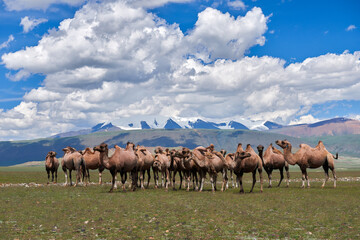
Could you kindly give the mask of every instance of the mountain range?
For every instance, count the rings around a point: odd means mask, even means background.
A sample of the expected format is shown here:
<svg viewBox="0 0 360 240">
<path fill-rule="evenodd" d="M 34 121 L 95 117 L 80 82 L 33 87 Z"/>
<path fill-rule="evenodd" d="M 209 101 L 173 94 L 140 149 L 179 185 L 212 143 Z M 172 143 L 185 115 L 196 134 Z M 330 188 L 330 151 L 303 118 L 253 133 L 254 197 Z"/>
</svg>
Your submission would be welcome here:
<svg viewBox="0 0 360 240">
<path fill-rule="evenodd" d="M 262 122 L 248 127 L 240 122 L 233 121 L 216 123 L 199 119 L 195 121 L 189 121 L 185 122 L 181 121 L 177 122 L 169 117 L 166 121 L 158 122 L 155 118 L 153 122 L 142 120 L 138 122 L 131 121 L 126 127 L 113 125 L 111 122 L 106 122 L 100 123 L 91 128 L 57 134 L 51 137 L 53 138 L 68 137 L 82 135 L 97 132 L 107 132 L 125 130 L 156 129 L 164 129 L 168 130 L 175 129 L 223 129 L 246 130 L 268 131 L 294 137 L 328 136 L 335 136 L 351 134 L 360 134 L 360 121 L 346 118 L 334 118 L 309 124 L 287 125 L 283 125 L 269 121 Z"/>
</svg>

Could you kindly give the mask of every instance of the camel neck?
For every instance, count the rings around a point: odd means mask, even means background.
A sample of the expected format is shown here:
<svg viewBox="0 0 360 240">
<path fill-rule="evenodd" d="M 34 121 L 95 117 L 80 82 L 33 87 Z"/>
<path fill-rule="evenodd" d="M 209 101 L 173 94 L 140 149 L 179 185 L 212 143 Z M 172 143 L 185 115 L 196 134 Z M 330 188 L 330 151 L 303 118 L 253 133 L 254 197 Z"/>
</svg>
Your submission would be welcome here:
<svg viewBox="0 0 360 240">
<path fill-rule="evenodd" d="M 284 157 L 287 162 L 291 165 L 295 165 L 297 162 L 295 158 L 293 153 L 292 152 L 290 147 L 286 147 L 288 148 L 284 148 Z"/>
<path fill-rule="evenodd" d="M 104 151 L 100 152 L 100 161 L 103 166 L 107 169 L 109 169 L 110 168 L 109 163 L 108 151 L 106 148 L 106 151 Z"/>
</svg>

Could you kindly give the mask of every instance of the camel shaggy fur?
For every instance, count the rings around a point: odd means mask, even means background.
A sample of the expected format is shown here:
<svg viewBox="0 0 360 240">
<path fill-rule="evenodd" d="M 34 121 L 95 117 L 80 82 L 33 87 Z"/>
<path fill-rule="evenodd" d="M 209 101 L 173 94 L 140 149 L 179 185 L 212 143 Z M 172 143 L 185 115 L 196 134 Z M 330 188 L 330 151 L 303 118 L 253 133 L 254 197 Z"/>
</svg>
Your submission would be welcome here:
<svg viewBox="0 0 360 240">
<path fill-rule="evenodd" d="M 74 186 L 76 186 L 81 180 L 81 174 L 86 175 L 85 171 L 86 167 L 85 162 L 82 155 L 74 148 L 67 146 L 69 147 L 67 147 L 63 149 L 64 153 L 63 159 L 61 165 L 62 163 L 62 168 L 64 172 L 65 176 L 65 185 L 67 185 L 67 178 L 68 180 L 67 170 L 69 170 L 70 187 L 72 184 L 71 174 L 72 170 L 76 170 L 76 182 Z"/>
<path fill-rule="evenodd" d="M 98 169 L 99 175 L 99 184 L 102 184 L 102 173 L 105 168 L 101 165 L 100 158 L 100 152 L 95 151 L 91 150 L 93 149 L 87 148 L 83 151 L 81 151 L 81 153 L 85 162 L 88 180 L 90 183 L 90 176 L 89 169 L 93 170 Z M 84 175 L 83 179 L 85 177 Z"/>
</svg>

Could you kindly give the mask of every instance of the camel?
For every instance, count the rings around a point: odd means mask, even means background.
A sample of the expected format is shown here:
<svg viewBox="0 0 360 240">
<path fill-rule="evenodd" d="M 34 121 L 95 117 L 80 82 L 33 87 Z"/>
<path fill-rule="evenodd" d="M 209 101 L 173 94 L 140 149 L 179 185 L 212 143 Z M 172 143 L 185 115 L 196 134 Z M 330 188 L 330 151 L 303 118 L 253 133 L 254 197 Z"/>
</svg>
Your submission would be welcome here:
<svg viewBox="0 0 360 240">
<path fill-rule="evenodd" d="M 225 155 L 225 160 L 227 164 L 230 175 L 230 178 L 233 189 L 234 187 L 238 187 L 238 181 L 236 180 L 234 184 L 233 175 L 234 169 L 236 165 L 235 158 L 235 153 L 227 153 L 229 154 Z M 228 188 L 228 183 L 226 187 Z"/>
<path fill-rule="evenodd" d="M 155 156 L 153 166 L 154 178 L 155 184 L 155 188 L 158 188 L 158 173 L 161 172 L 162 174 L 162 185 L 167 191 L 170 180 L 170 174 L 169 170 L 170 166 L 170 160 L 168 155 L 167 154 L 167 150 L 164 151 L 161 147 L 157 147 L 154 151 L 155 152 Z"/>
<path fill-rule="evenodd" d="M 285 160 L 284 156 L 281 151 L 275 148 L 274 148 L 272 144 L 270 144 L 266 150 L 264 154 L 263 153 L 264 148 L 261 144 L 257 147 L 259 155 L 263 162 L 263 166 L 268 176 L 269 180 L 269 186 L 267 187 L 271 188 L 272 186 L 272 171 L 275 169 L 279 169 L 280 173 L 280 180 L 278 186 L 279 187 L 284 177 L 283 171 L 285 167 L 285 169 L 287 174 L 287 188 L 289 185 L 289 179 L 290 177 L 289 172 L 289 168 L 288 164 Z"/>
<path fill-rule="evenodd" d="M 179 190 L 180 188 L 181 190 L 183 179 L 183 175 L 184 171 L 186 171 L 182 158 L 183 158 L 182 151 L 180 150 L 172 149 L 170 152 L 171 161 L 170 164 L 170 170 L 173 171 L 172 182 L 173 180 L 173 187 L 174 191 L 176 189 L 175 184 L 176 173 L 179 172 L 180 180 Z"/>
<path fill-rule="evenodd" d="M 57 171 L 59 166 L 59 162 L 57 158 L 56 157 L 57 153 L 53 151 L 49 151 L 45 159 L 45 168 L 47 172 L 48 177 L 48 181 L 47 184 L 49 184 L 50 177 L 50 173 L 51 171 L 52 178 L 51 182 L 56 183 L 57 181 Z M 54 173 L 55 175 L 55 182 L 54 179 Z"/>
<path fill-rule="evenodd" d="M 146 188 L 150 187 L 149 186 L 150 178 L 150 171 L 152 166 L 154 162 L 154 158 L 150 151 L 147 150 L 144 146 L 140 146 L 138 145 L 136 149 L 136 154 L 138 157 L 137 170 L 140 174 L 140 183 L 141 189 L 145 189 L 144 186 L 144 180 L 145 171 L 147 171 L 148 177 L 147 185 Z"/>
<path fill-rule="evenodd" d="M 212 186 L 212 191 L 215 192 L 216 190 L 216 184 L 217 176 L 218 172 L 222 172 L 223 176 L 223 182 L 222 186 L 221 191 L 224 191 L 227 181 L 227 166 L 223 157 L 221 153 L 214 151 L 214 146 L 212 143 L 209 147 L 205 148 L 201 146 L 195 148 L 192 152 L 192 156 L 185 161 L 193 160 L 196 165 L 197 165 L 199 169 L 200 181 L 200 187 L 199 189 L 200 193 L 203 189 L 203 186 L 206 174 L 209 173 Z"/>
<path fill-rule="evenodd" d="M 262 167 L 262 161 L 260 157 L 255 152 L 251 146 L 252 145 L 248 144 L 245 151 L 242 148 L 242 144 L 240 143 L 239 142 L 235 156 L 236 165 L 234 169 L 234 172 L 238 175 L 238 179 L 240 184 L 240 193 L 244 193 L 244 191 L 242 183 L 242 177 L 244 173 L 252 173 L 253 179 L 252 187 L 250 191 L 250 194 L 253 190 L 254 186 L 256 182 L 256 171 L 258 171 L 260 176 L 260 192 L 263 192 L 263 188 Z"/>
<path fill-rule="evenodd" d="M 90 183 L 90 178 L 89 169 L 93 170 L 98 169 L 99 173 L 99 184 L 102 184 L 102 173 L 104 169 L 104 166 L 101 165 L 100 160 L 100 152 L 95 151 L 89 148 L 87 148 L 83 151 L 79 151 L 82 155 L 85 162 L 88 180 Z M 83 175 L 83 181 L 84 179 L 85 175 L 84 177 Z"/>
<path fill-rule="evenodd" d="M 69 147 L 63 148 L 64 154 L 62 162 L 62 168 L 64 172 L 65 176 L 65 185 L 67 185 L 67 178 L 68 180 L 67 170 L 69 170 L 70 186 L 72 186 L 72 182 L 71 175 L 72 170 L 76 170 L 76 182 L 74 186 L 78 186 L 77 185 L 81 179 L 81 174 L 85 175 L 86 173 L 85 171 L 86 167 L 85 162 L 82 155 L 74 148 L 67 146 Z"/>
<path fill-rule="evenodd" d="M 181 164 L 184 168 L 183 172 L 187 181 L 187 187 L 186 191 L 189 191 L 190 189 L 190 184 L 192 178 L 193 185 L 193 189 L 196 190 L 197 190 L 198 186 L 198 179 L 197 174 L 199 170 L 197 166 L 194 161 L 190 159 L 191 155 L 192 155 L 191 150 L 183 146 L 182 151 L 178 151 L 178 156 L 181 158 L 182 164 Z M 196 181 L 196 185 L 195 183 Z"/>
<path fill-rule="evenodd" d="M 125 191 L 125 184 L 127 176 L 127 172 L 131 172 L 132 178 L 132 183 L 131 187 L 132 191 L 136 191 L 137 175 L 137 164 L 138 158 L 135 153 L 135 146 L 132 142 L 128 142 L 125 149 L 115 145 L 115 152 L 111 157 L 107 156 L 109 151 L 107 143 L 103 143 L 95 147 L 94 146 L 94 150 L 100 152 L 100 161 L 103 166 L 111 172 L 112 178 L 112 185 L 109 191 L 110 193 L 113 192 L 114 187 L 116 184 L 116 177 L 118 171 L 121 175 L 121 179 L 123 186 L 123 191 Z"/>
<path fill-rule="evenodd" d="M 284 153 L 285 160 L 291 165 L 297 164 L 300 168 L 302 172 L 302 188 L 306 187 L 305 186 L 305 180 L 306 178 L 308 188 L 310 187 L 310 183 L 307 172 L 306 168 L 318 168 L 322 166 L 325 174 L 325 178 L 323 183 L 322 188 L 324 187 L 329 178 L 328 170 L 331 169 L 334 179 L 334 189 L 336 186 L 336 180 L 337 180 L 334 163 L 334 159 L 338 159 L 338 152 L 335 157 L 327 151 L 322 141 L 319 141 L 317 147 L 313 148 L 306 144 L 300 144 L 300 149 L 296 153 L 292 154 L 292 146 L 290 142 L 286 140 L 277 140 L 275 143 L 283 149 Z"/>
</svg>

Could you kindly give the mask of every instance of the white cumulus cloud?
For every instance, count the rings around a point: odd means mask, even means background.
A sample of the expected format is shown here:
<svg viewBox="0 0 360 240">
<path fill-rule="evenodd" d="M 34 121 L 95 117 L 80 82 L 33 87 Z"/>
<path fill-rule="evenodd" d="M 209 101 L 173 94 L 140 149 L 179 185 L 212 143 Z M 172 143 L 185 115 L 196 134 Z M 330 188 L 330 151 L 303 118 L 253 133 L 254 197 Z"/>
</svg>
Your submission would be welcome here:
<svg viewBox="0 0 360 240">
<path fill-rule="evenodd" d="M 87 0 L 3 0 L 4 3 L 6 7 L 9 11 L 19 11 L 32 9 L 39 10 L 46 10 L 50 5 L 55 4 L 67 4 L 71 6 L 78 6 L 85 2 Z"/>
<path fill-rule="evenodd" d="M 23 32 L 26 33 L 27 33 L 32 30 L 37 26 L 42 23 L 47 22 L 47 19 L 42 18 L 38 19 L 32 19 L 27 16 L 26 16 L 22 18 L 21 19 L 20 26 L 24 27 L 23 28 Z"/>
<path fill-rule="evenodd" d="M 4 48 L 5 48 L 9 47 L 10 41 L 11 43 L 14 39 L 13 35 L 10 35 L 8 38 L 8 40 L 0 44 L 0 50 Z"/>
<path fill-rule="evenodd" d="M 351 31 L 357 28 L 356 27 L 355 25 L 349 25 L 346 29 L 346 31 Z"/>
</svg>

